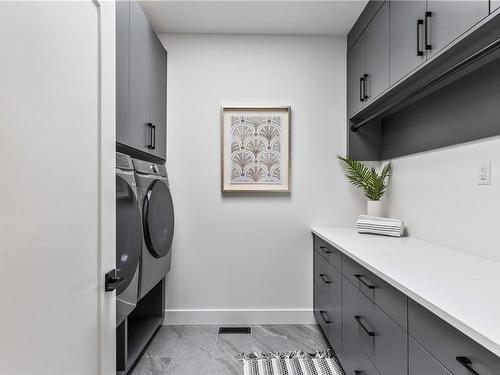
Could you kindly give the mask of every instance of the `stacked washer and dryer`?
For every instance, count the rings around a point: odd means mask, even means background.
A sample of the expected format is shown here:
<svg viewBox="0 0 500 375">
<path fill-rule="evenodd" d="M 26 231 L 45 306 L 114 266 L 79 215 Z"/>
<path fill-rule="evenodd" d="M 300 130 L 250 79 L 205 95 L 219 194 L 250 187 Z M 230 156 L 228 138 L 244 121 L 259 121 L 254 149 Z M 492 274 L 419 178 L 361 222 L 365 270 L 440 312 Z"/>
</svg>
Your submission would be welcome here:
<svg viewBox="0 0 500 375">
<path fill-rule="evenodd" d="M 127 372 L 140 354 L 162 322 L 164 313 L 164 279 L 170 268 L 171 250 L 174 228 L 174 213 L 172 199 L 169 188 L 166 166 L 132 158 L 122 153 L 116 153 L 116 269 L 117 313 L 117 370 Z"/>
</svg>

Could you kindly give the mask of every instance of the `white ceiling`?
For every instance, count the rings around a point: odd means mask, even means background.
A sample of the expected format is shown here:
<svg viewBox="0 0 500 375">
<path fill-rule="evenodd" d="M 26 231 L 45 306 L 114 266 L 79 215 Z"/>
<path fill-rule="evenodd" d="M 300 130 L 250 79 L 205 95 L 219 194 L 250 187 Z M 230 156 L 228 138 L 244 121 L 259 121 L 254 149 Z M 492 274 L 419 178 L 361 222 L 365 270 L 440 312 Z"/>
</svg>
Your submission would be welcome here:
<svg viewBox="0 0 500 375">
<path fill-rule="evenodd" d="M 202 33 L 225 34 L 266 34 L 319 35 L 346 35 L 366 4 L 368 0 L 320 1 L 309 0 L 297 1 L 250 1 L 231 0 L 221 1 L 194 1 L 148 0 L 140 2 L 142 7 L 157 33 Z"/>
</svg>

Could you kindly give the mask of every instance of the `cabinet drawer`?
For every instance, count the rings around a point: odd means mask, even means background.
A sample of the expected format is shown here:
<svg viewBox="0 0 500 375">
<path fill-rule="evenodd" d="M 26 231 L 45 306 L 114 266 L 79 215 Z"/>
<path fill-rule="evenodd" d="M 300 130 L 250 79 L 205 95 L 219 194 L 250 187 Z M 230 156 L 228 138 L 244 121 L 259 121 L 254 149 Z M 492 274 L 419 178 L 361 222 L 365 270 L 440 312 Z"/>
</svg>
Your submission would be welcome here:
<svg viewBox="0 0 500 375">
<path fill-rule="evenodd" d="M 347 328 L 348 327 L 343 327 L 342 348 L 342 365 L 346 375 L 379 375 L 379 373 L 363 351 L 359 346 Z"/>
<path fill-rule="evenodd" d="M 341 313 L 341 273 L 329 263 L 320 255 L 315 250 L 314 255 L 314 281 L 318 287 L 326 297 L 331 307 L 339 314 Z"/>
<path fill-rule="evenodd" d="M 341 352 L 341 314 L 336 312 L 330 305 L 326 297 L 319 289 L 316 284 L 314 287 L 314 314 L 317 322 L 321 327 L 331 346 L 337 354 Z"/>
<path fill-rule="evenodd" d="M 500 374 L 500 358 L 483 347 L 431 312 L 412 300 L 409 300 L 408 322 L 409 334 L 450 371 L 455 375 L 470 375 L 472 372 L 466 368 L 468 367 L 482 375 L 496 375 Z"/>
<path fill-rule="evenodd" d="M 410 337 L 409 340 L 409 375 L 453 375 L 445 368 L 434 358 L 424 349 L 416 342 Z"/>
<path fill-rule="evenodd" d="M 401 375 L 407 373 L 407 334 L 384 312 L 378 307 L 346 278 L 343 278 L 342 284 L 343 297 L 342 320 L 353 335 L 358 343 L 381 373 L 385 375 Z"/>
<path fill-rule="evenodd" d="M 314 238 L 314 250 L 323 256 L 326 260 L 340 271 L 341 269 L 341 252 L 336 249 L 332 246 L 315 235 Z"/>
<path fill-rule="evenodd" d="M 402 293 L 386 282 L 353 260 L 344 255 L 342 270 L 344 275 L 355 285 L 372 301 L 377 305 L 385 312 L 405 330 L 407 329 L 407 299 L 406 295 Z"/>
</svg>

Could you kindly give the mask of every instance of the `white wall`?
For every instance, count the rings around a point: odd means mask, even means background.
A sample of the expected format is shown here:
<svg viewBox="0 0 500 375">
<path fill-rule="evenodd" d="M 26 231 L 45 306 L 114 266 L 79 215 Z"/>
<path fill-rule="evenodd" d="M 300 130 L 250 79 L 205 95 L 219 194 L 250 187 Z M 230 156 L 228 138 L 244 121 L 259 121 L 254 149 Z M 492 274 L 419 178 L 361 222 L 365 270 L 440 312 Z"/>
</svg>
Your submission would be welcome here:
<svg viewBox="0 0 500 375">
<path fill-rule="evenodd" d="M 167 323 L 312 322 L 312 244 L 309 230 L 310 226 L 352 226 L 357 214 L 363 210 L 364 202 L 345 180 L 335 158 L 345 148 L 346 68 L 346 43 L 344 37 L 310 37 L 179 35 L 165 34 L 161 38 L 168 51 L 168 149 L 167 164 L 176 212 L 176 226 L 171 270 L 168 277 L 167 296 Z M 291 195 L 221 195 L 220 176 L 220 105 L 292 105 Z"/>
<path fill-rule="evenodd" d="M 500 137 L 487 140 L 414 155 L 393 160 L 394 168 L 388 195 L 388 209 L 391 216 L 403 219 L 408 227 L 409 235 L 495 260 L 500 262 L 500 250 L 497 233 L 500 229 L 500 195 L 499 191 L 500 177 Z M 484 161 L 492 161 L 492 186 L 477 186 L 479 164 Z"/>
</svg>

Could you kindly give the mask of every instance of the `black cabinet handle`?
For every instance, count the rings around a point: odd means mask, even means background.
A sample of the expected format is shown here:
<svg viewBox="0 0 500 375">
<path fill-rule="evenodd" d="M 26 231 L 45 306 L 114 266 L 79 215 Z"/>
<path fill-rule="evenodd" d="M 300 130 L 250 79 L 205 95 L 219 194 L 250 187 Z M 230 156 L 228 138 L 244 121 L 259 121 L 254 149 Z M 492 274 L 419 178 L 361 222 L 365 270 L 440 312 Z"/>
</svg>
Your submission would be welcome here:
<svg viewBox="0 0 500 375">
<path fill-rule="evenodd" d="M 333 283 L 326 277 L 326 274 L 319 274 L 319 275 L 325 284 L 329 284 Z"/>
<path fill-rule="evenodd" d="M 329 254 L 333 252 L 329 250 L 325 247 L 323 246 L 322 246 L 320 246 L 320 248 L 325 254 Z"/>
<path fill-rule="evenodd" d="M 420 48 L 420 43 L 421 27 L 424 23 L 425 22 L 421 19 L 417 20 L 417 56 L 423 56 L 424 54 L 422 50 Z"/>
<path fill-rule="evenodd" d="M 327 313 L 324 311 L 319 311 L 320 314 L 326 324 L 330 324 L 331 322 L 331 321 L 328 317 Z M 326 315 L 326 319 L 325 317 Z"/>
<path fill-rule="evenodd" d="M 368 98 L 367 89 L 368 78 L 368 74 L 364 74 L 363 85 L 363 96 L 365 102 Z"/>
<path fill-rule="evenodd" d="M 360 99 L 361 102 L 364 102 L 364 77 L 360 77 L 360 85 L 359 89 Z"/>
<path fill-rule="evenodd" d="M 354 275 L 359 281 L 360 282 L 368 288 L 371 289 L 375 289 L 376 287 L 375 285 L 367 283 L 367 282 L 363 280 L 363 275 L 359 274 L 354 274 Z"/>
<path fill-rule="evenodd" d="M 109 292 L 113 291 L 119 287 L 125 280 L 123 277 L 118 277 L 115 269 L 113 269 L 105 274 L 105 292 Z"/>
<path fill-rule="evenodd" d="M 362 375 L 366 373 L 364 371 L 356 370 L 354 371 L 354 375 Z"/>
<path fill-rule="evenodd" d="M 430 18 L 432 17 L 432 12 L 428 11 L 425 14 L 425 48 L 426 50 L 430 50 L 432 49 L 432 45 L 429 42 L 429 32 L 428 30 L 430 22 Z"/>
<path fill-rule="evenodd" d="M 355 318 L 355 319 L 360 326 L 365 332 L 368 336 L 373 337 L 375 336 L 375 332 L 371 331 L 370 332 L 364 324 L 363 324 L 361 320 L 362 320 L 361 316 L 357 315 L 353 317 Z"/>
<path fill-rule="evenodd" d="M 153 124 L 151 123 L 147 123 L 148 128 L 149 132 L 149 142 L 147 146 L 150 149 L 154 148 L 153 147 Z"/>
<path fill-rule="evenodd" d="M 475 375 L 481 375 L 471 367 L 472 363 L 470 359 L 464 356 L 460 356 L 456 357 L 456 359 L 460 364 L 472 374 Z"/>
<path fill-rule="evenodd" d="M 156 147 L 156 126 L 154 125 L 152 125 L 152 139 L 153 137 L 152 147 L 153 151 Z"/>
</svg>

